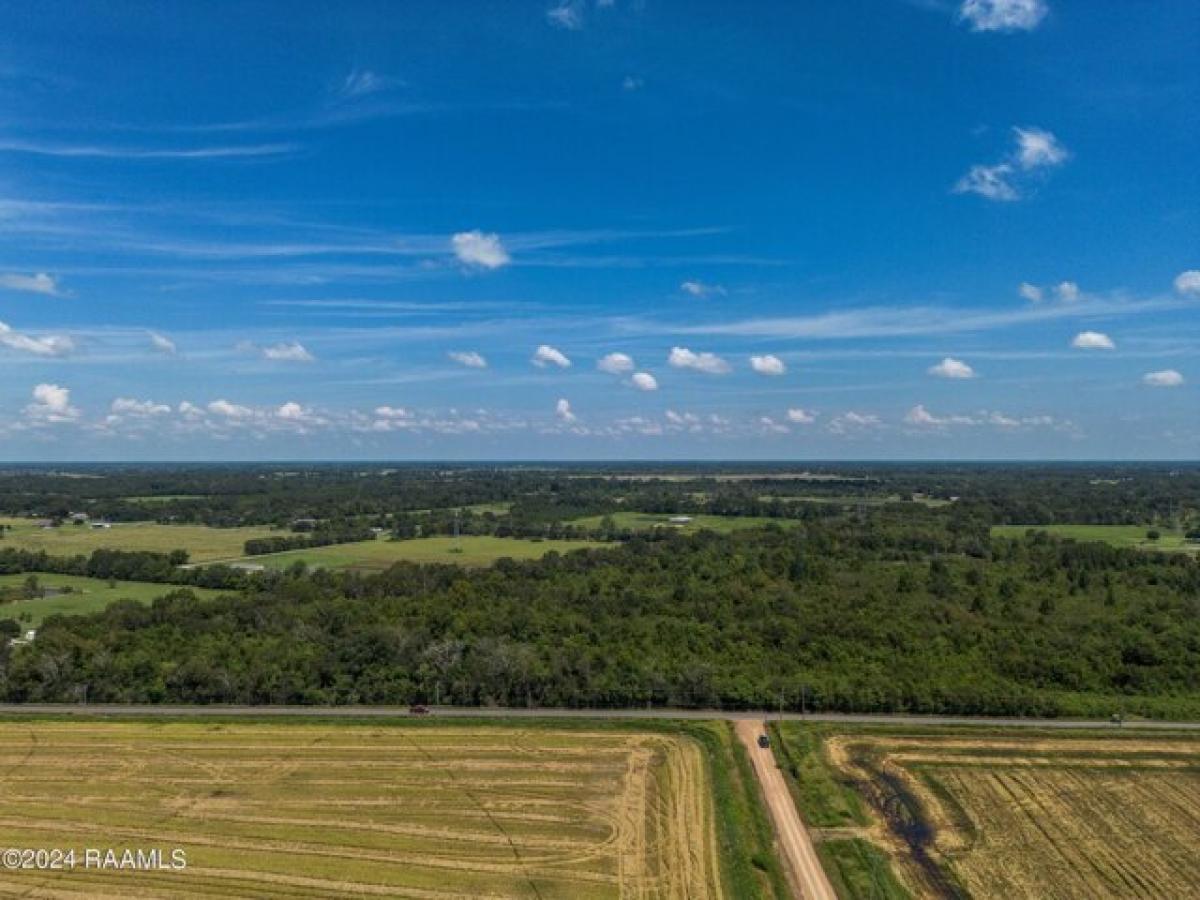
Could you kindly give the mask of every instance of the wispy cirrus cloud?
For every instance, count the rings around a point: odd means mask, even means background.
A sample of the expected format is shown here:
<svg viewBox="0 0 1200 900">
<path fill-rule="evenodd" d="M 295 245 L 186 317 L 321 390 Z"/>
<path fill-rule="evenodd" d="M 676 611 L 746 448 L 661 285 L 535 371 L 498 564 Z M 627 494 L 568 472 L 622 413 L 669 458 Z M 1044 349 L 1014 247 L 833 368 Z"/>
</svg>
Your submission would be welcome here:
<svg viewBox="0 0 1200 900">
<path fill-rule="evenodd" d="M 1033 127 L 1013 127 L 1014 146 L 1006 158 L 994 164 L 974 164 L 953 186 L 954 193 L 978 195 L 993 201 L 1011 202 L 1023 198 L 1044 171 L 1063 165 L 1070 154 L 1054 134 L 1044 129 Z"/>
<path fill-rule="evenodd" d="M 16 273 L 0 273 L 0 289 L 22 292 L 39 294 L 47 296 L 61 296 L 62 292 L 56 278 L 46 273 L 38 273 L 28 275 Z"/>
<path fill-rule="evenodd" d="M 0 139 L 0 152 L 18 153 L 61 158 L 96 158 L 126 160 L 184 160 L 229 159 L 282 156 L 293 153 L 299 149 L 297 145 L 289 143 L 162 148 L 87 144 L 74 144 L 12 139 Z"/>
</svg>

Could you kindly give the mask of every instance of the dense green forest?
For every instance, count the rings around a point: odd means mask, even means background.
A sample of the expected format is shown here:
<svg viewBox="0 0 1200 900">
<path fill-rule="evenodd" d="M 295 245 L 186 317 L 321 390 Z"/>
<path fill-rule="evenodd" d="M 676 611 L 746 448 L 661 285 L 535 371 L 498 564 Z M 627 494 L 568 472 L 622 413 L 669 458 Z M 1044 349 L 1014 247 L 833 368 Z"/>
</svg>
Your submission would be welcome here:
<svg viewBox="0 0 1200 900">
<path fill-rule="evenodd" d="M 850 515 L 729 534 L 670 535 L 524 563 L 503 561 L 486 570 L 401 564 L 376 577 L 295 570 L 215 601 L 198 602 L 183 589 L 147 607 L 123 603 L 91 617 L 48 619 L 32 644 L 0 649 L 0 697 L 9 701 L 316 703 L 407 703 L 730 706 L 801 709 L 1056 715 L 1126 713 L 1200 717 L 1200 565 L 1191 554 L 1166 554 L 1058 540 L 1036 530 L 1016 539 L 990 539 L 987 520 L 958 505 L 948 510 L 885 505 Z"/>
</svg>

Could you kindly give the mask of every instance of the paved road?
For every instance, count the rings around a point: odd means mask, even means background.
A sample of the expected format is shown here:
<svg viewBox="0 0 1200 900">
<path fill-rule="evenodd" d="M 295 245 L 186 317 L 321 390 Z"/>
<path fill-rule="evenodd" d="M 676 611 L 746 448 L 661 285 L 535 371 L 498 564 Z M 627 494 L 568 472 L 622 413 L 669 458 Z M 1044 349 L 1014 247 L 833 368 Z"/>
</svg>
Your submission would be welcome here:
<svg viewBox="0 0 1200 900">
<path fill-rule="evenodd" d="M 758 781 L 775 831 L 782 857 L 789 872 L 789 879 L 801 900 L 837 900 L 837 896 L 822 867 L 814 847 L 771 750 L 759 747 L 756 740 L 762 733 L 762 722 L 739 718 L 734 729 L 750 757 Z"/>
<path fill-rule="evenodd" d="M 296 716 L 340 718 L 408 717 L 408 707 L 359 706 L 126 705 L 102 704 L 0 704 L 0 715 L 47 714 L 93 716 L 180 716 L 211 717 L 216 716 L 255 717 Z M 849 724 L 1010 727 L 1056 729 L 1098 729 L 1200 730 L 1200 722 L 1137 721 L 1118 726 L 1106 720 L 889 715 L 819 713 L 783 713 L 783 720 Z M 435 717 L 470 718 L 656 719 L 763 721 L 764 712 L 679 709 L 590 709 L 467 707 L 434 707 L 432 712 Z M 771 720 L 780 719 L 779 715 L 770 713 Z"/>
</svg>

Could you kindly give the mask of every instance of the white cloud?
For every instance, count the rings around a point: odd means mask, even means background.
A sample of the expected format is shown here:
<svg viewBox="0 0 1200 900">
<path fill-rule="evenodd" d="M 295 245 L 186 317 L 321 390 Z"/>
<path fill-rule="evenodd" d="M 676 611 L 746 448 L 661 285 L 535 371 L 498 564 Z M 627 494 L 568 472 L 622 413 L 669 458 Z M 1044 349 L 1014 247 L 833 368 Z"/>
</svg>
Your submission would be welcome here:
<svg viewBox="0 0 1200 900">
<path fill-rule="evenodd" d="M 1053 133 L 1043 129 L 1032 127 L 1013 127 L 1014 146 L 1004 160 L 992 165 L 974 165 L 956 183 L 953 189 L 955 193 L 973 193 L 994 201 L 1010 202 L 1021 199 L 1024 188 L 1036 183 L 1039 171 L 1059 166 L 1067 160 L 1069 153 Z"/>
<path fill-rule="evenodd" d="M 11 327 L 0 321 L 0 344 L 11 349 L 36 355 L 50 357 L 65 356 L 75 349 L 74 341 L 69 336 L 55 335 L 50 335 L 42 337 L 34 337 L 14 331 Z"/>
<path fill-rule="evenodd" d="M 80 411 L 70 403 L 70 389 L 55 384 L 41 383 L 32 388 L 33 402 L 25 407 L 26 416 L 38 423 L 59 423 L 75 421 L 80 415 Z"/>
<path fill-rule="evenodd" d="M 789 422 L 806 425 L 815 423 L 816 418 L 816 414 L 802 408 L 789 408 L 787 411 L 787 418 Z"/>
<path fill-rule="evenodd" d="M 790 429 L 786 425 L 776 422 L 771 416 L 760 416 L 758 423 L 762 430 L 770 433 L 781 434 L 790 433 Z"/>
<path fill-rule="evenodd" d="M 224 399 L 218 399 L 207 404 L 208 411 L 214 415 L 229 419 L 248 419 L 253 417 L 254 413 L 251 408 L 230 402 Z"/>
<path fill-rule="evenodd" d="M 583 28 L 584 18 L 584 0 L 563 0 L 546 11 L 546 18 L 551 25 L 567 30 L 579 30 Z"/>
<path fill-rule="evenodd" d="M 972 31 L 998 31 L 1003 32 L 1028 31 L 1037 27 L 1047 14 L 1048 8 L 1044 0 L 964 0 L 960 8 L 960 18 L 969 23 Z"/>
<path fill-rule="evenodd" d="M 540 368 L 544 368 L 550 365 L 565 369 L 571 366 L 571 360 L 559 350 L 551 346 L 543 344 L 537 348 L 531 360 L 534 365 Z"/>
<path fill-rule="evenodd" d="M 1044 167 L 1053 167 L 1065 162 L 1069 154 L 1053 133 L 1036 127 L 1022 128 L 1018 127 L 1014 129 L 1017 143 L 1016 158 L 1020 166 L 1026 170 Z"/>
<path fill-rule="evenodd" d="M 316 359 L 303 345 L 297 342 L 282 342 L 277 344 L 265 347 L 261 349 L 262 356 L 266 359 L 274 361 L 299 362 L 312 362 Z"/>
<path fill-rule="evenodd" d="M 161 333 L 151 331 L 147 333 L 151 345 L 153 349 L 164 354 L 173 355 L 177 352 L 177 347 L 174 341 Z"/>
<path fill-rule="evenodd" d="M 447 354 L 451 360 L 469 368 L 487 368 L 488 364 L 485 358 L 480 353 L 473 351 L 452 351 Z"/>
<path fill-rule="evenodd" d="M 973 193 L 995 201 L 1015 201 L 1021 196 L 1009 179 L 1014 169 L 1008 164 L 989 165 L 974 165 L 959 180 L 954 187 L 954 193 Z"/>
<path fill-rule="evenodd" d="M 1070 281 L 1064 281 L 1057 285 L 1054 289 L 1056 297 L 1059 301 L 1068 303 L 1077 301 L 1081 296 L 1081 291 L 1077 283 Z"/>
<path fill-rule="evenodd" d="M 503 246 L 499 235 L 494 233 L 486 234 L 479 230 L 455 233 L 451 239 L 452 250 L 456 258 L 465 265 L 492 270 L 505 266 L 512 260 Z"/>
<path fill-rule="evenodd" d="M 631 384 L 640 391 L 650 392 L 658 390 L 658 383 L 654 376 L 649 373 L 643 372 L 638 372 L 633 374 L 630 380 Z"/>
<path fill-rule="evenodd" d="M 1070 345 L 1076 349 L 1097 350 L 1115 350 L 1115 343 L 1108 335 L 1094 331 L 1083 331 L 1076 335 Z"/>
<path fill-rule="evenodd" d="M 1174 288 L 1179 294 L 1189 296 L 1200 297 L 1200 270 L 1189 270 L 1181 273 L 1174 279 Z"/>
<path fill-rule="evenodd" d="M 643 79 L 639 77 L 631 75 L 626 75 L 622 81 L 622 89 L 631 92 L 640 90 L 644 85 Z"/>
<path fill-rule="evenodd" d="M 407 409 L 399 407 L 394 407 L 386 405 L 375 407 L 374 415 L 382 419 L 402 419 L 409 418 L 411 414 Z"/>
<path fill-rule="evenodd" d="M 946 357 L 939 363 L 929 368 L 928 373 L 935 376 L 948 379 L 969 379 L 975 377 L 976 373 L 970 365 L 958 359 Z"/>
<path fill-rule="evenodd" d="M 302 405 L 292 400 L 281 405 L 276 411 L 276 416 L 281 419 L 287 420 L 298 421 L 303 420 L 309 416 Z"/>
<path fill-rule="evenodd" d="M 1143 377 L 1143 382 L 1147 385 L 1155 387 L 1177 387 L 1184 384 L 1184 377 L 1179 371 L 1171 369 L 1164 370 L 1146 373 Z"/>
<path fill-rule="evenodd" d="M 691 369 L 709 374 L 720 375 L 728 373 L 731 369 L 730 365 L 722 358 L 710 352 L 696 353 L 687 348 L 673 347 L 668 357 L 668 362 L 672 367 Z"/>
<path fill-rule="evenodd" d="M 839 435 L 876 429 L 882 426 L 880 418 L 874 414 L 866 414 L 853 411 L 849 411 L 833 418 L 827 427 L 830 432 Z"/>
<path fill-rule="evenodd" d="M 47 273 L 38 273 L 31 275 L 9 273 L 0 275 L 0 288 L 15 291 L 25 292 L 51 296 L 60 296 L 60 291 L 56 279 Z"/>
<path fill-rule="evenodd" d="M 562 421 L 566 423 L 571 423 L 575 422 L 577 418 L 571 408 L 570 402 L 566 398 L 557 400 L 555 408 L 556 416 Z"/>
<path fill-rule="evenodd" d="M 177 408 L 178 413 L 186 418 L 197 418 L 203 416 L 204 412 L 200 407 L 193 403 L 185 400 L 180 402 Z"/>
<path fill-rule="evenodd" d="M 619 352 L 614 352 L 606 355 L 597 362 L 597 368 L 607 373 L 617 375 L 632 371 L 635 367 L 634 361 L 629 355 Z"/>
<path fill-rule="evenodd" d="M 907 424 L 921 426 L 933 426 L 940 425 L 941 421 L 930 413 L 925 406 L 919 404 L 909 410 L 904 419 Z"/>
<path fill-rule="evenodd" d="M 685 280 L 680 285 L 680 289 L 684 292 L 694 297 L 701 298 L 711 296 L 725 295 L 726 291 L 721 285 L 708 284 L 698 280 Z"/>
<path fill-rule="evenodd" d="M 171 413 L 171 406 L 148 400 L 139 400 L 131 398 L 117 398 L 112 401 L 110 408 L 111 413 L 118 416 L 145 417 L 164 415 Z"/>
<path fill-rule="evenodd" d="M 763 375 L 772 376 L 779 376 L 785 374 L 786 367 L 783 361 L 775 355 L 768 354 L 764 355 L 756 355 L 750 357 L 751 368 L 756 372 Z"/>
<path fill-rule="evenodd" d="M 1044 297 L 1044 291 L 1039 287 L 1027 282 L 1022 282 L 1018 288 L 1018 292 L 1021 297 L 1031 302 L 1036 303 L 1041 302 Z"/>
</svg>

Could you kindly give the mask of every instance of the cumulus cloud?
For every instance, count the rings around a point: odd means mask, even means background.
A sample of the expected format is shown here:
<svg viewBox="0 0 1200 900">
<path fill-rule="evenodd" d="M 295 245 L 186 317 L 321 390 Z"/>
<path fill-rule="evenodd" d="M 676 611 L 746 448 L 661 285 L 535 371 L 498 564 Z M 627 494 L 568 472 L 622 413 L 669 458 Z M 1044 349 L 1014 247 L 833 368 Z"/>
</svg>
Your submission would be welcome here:
<svg viewBox="0 0 1200 900">
<path fill-rule="evenodd" d="M 789 408 L 786 415 L 789 422 L 805 425 L 813 424 L 816 420 L 816 414 L 808 410 L 801 408 Z"/>
<path fill-rule="evenodd" d="M 555 408 L 555 415 L 562 421 L 566 423 L 574 423 L 577 419 L 576 414 L 572 411 L 570 402 L 567 399 L 563 398 L 557 401 Z"/>
<path fill-rule="evenodd" d="M 216 416 L 228 419 L 240 420 L 252 418 L 255 413 L 251 408 L 222 399 L 217 399 L 207 404 L 207 411 Z"/>
<path fill-rule="evenodd" d="M 60 291 L 56 278 L 46 273 L 38 273 L 30 275 L 11 273 L 0 274 L 0 288 L 15 291 L 39 294 L 49 296 L 60 296 Z"/>
<path fill-rule="evenodd" d="M 658 383 L 654 376 L 646 372 L 635 372 L 630 379 L 632 386 L 641 391 L 651 392 L 658 390 Z"/>
<path fill-rule="evenodd" d="M 33 401 L 25 407 L 25 415 L 36 423 L 61 423 L 75 421 L 80 417 L 80 410 L 70 404 L 70 389 L 51 383 L 40 383 L 33 388 L 32 393 Z"/>
<path fill-rule="evenodd" d="M 273 361 L 298 362 L 312 362 L 316 359 L 303 345 L 297 342 L 282 342 L 261 348 L 261 354 L 265 359 Z"/>
<path fill-rule="evenodd" d="M 949 379 L 969 379 L 975 377 L 976 373 L 971 366 L 961 360 L 950 357 L 946 357 L 939 363 L 929 368 L 928 373 L 937 377 Z"/>
<path fill-rule="evenodd" d="M 1115 350 L 1116 346 L 1114 341 L 1106 334 L 1094 331 L 1084 331 L 1077 334 L 1071 342 L 1071 346 L 1077 349 L 1094 350 Z"/>
<path fill-rule="evenodd" d="M 1146 373 L 1143 377 L 1143 382 L 1147 385 L 1155 387 L 1177 387 L 1184 384 L 1184 377 L 1179 371 L 1172 369 L 1167 369 L 1158 371 Z"/>
<path fill-rule="evenodd" d="M 1042 288 L 1027 282 L 1022 282 L 1018 288 L 1018 292 L 1021 297 L 1031 302 L 1036 303 L 1041 302 L 1045 296 Z"/>
<path fill-rule="evenodd" d="M 147 334 L 151 347 L 158 352 L 173 356 L 177 351 L 177 345 L 172 339 L 158 332 L 150 331 Z"/>
<path fill-rule="evenodd" d="M 571 366 L 571 360 L 559 350 L 551 346 L 543 344 L 537 348 L 531 360 L 534 365 L 540 368 L 544 368 L 550 365 L 565 369 Z"/>
<path fill-rule="evenodd" d="M 1200 270 L 1189 270 L 1181 273 L 1174 279 L 1174 287 L 1177 292 L 1182 295 L 1194 297 L 1200 297 Z"/>
<path fill-rule="evenodd" d="M 1060 301 L 1068 303 L 1077 301 L 1082 295 L 1078 284 L 1072 281 L 1063 281 L 1054 288 L 1056 298 Z"/>
<path fill-rule="evenodd" d="M 307 418 L 307 413 L 304 407 L 300 404 L 292 400 L 281 405 L 276 411 L 276 416 L 281 419 L 297 421 Z"/>
<path fill-rule="evenodd" d="M 70 337 L 61 335 L 51 335 L 39 337 L 32 336 L 15 331 L 5 323 L 0 322 L 0 345 L 19 351 L 39 356 L 52 357 L 65 356 L 74 350 L 74 342 Z"/>
<path fill-rule="evenodd" d="M 130 398 L 116 398 L 111 402 L 110 411 L 114 416 L 135 417 L 139 418 L 165 415 L 171 413 L 171 408 L 168 404 L 157 403 L 151 400 L 141 400 Z"/>
<path fill-rule="evenodd" d="M 1027 31 L 1035 29 L 1047 15 L 1048 8 L 1044 0 L 965 0 L 960 7 L 960 19 L 968 24 L 972 31 L 980 32 L 993 31 L 1004 32 Z"/>
<path fill-rule="evenodd" d="M 999 201 L 1014 201 L 1020 198 L 1018 190 L 1011 182 L 1012 167 L 1004 163 L 995 165 L 974 165 L 955 183 L 954 193 L 973 193 L 990 200 Z"/>
<path fill-rule="evenodd" d="M 756 372 L 763 375 L 772 376 L 779 376 L 785 374 L 786 370 L 785 364 L 779 357 L 769 354 L 764 355 L 756 355 L 750 357 L 751 368 Z"/>
<path fill-rule="evenodd" d="M 492 270 L 505 266 L 512 260 L 503 246 L 499 235 L 494 233 L 484 233 L 478 229 L 454 234 L 451 239 L 451 247 L 456 258 L 464 265 Z"/>
<path fill-rule="evenodd" d="M 831 433 L 841 435 L 877 429 L 882 426 L 882 422 L 877 415 L 852 411 L 848 411 L 833 418 L 827 427 Z"/>
<path fill-rule="evenodd" d="M 452 351 L 447 354 L 451 360 L 469 368 L 487 368 L 488 364 L 485 358 L 480 353 L 473 351 Z"/>
<path fill-rule="evenodd" d="M 731 367 L 724 359 L 710 352 L 695 353 L 689 349 L 675 346 L 670 352 L 668 358 L 668 363 L 671 367 L 689 369 L 715 375 L 723 375 L 731 371 Z"/>
<path fill-rule="evenodd" d="M 601 358 L 597 363 L 597 368 L 602 371 L 610 374 L 619 375 L 632 371 L 635 367 L 634 360 L 627 354 L 619 352 L 612 352 Z"/>
<path fill-rule="evenodd" d="M 726 291 L 721 285 L 708 284 L 698 280 L 685 280 L 680 285 L 680 289 L 684 292 L 694 297 L 701 298 L 711 296 L 725 295 Z"/>
<path fill-rule="evenodd" d="M 1057 166 L 1066 161 L 1069 154 L 1053 133 L 1036 127 L 1024 128 L 1018 127 L 1014 129 L 1017 144 L 1016 159 L 1021 168 L 1028 170 L 1043 167 Z"/>
<path fill-rule="evenodd" d="M 994 201 L 1009 202 L 1021 199 L 1026 188 L 1034 184 L 1042 171 L 1062 165 L 1070 154 L 1053 133 L 1037 127 L 1013 127 L 1014 146 L 1003 160 L 991 165 L 973 165 L 956 183 L 953 189 L 955 193 L 972 193 Z"/>
</svg>

